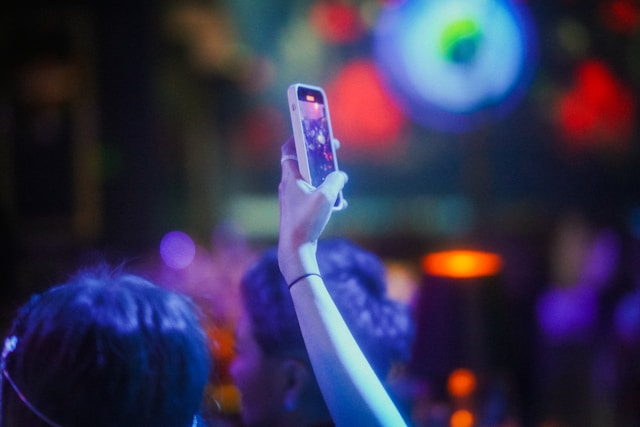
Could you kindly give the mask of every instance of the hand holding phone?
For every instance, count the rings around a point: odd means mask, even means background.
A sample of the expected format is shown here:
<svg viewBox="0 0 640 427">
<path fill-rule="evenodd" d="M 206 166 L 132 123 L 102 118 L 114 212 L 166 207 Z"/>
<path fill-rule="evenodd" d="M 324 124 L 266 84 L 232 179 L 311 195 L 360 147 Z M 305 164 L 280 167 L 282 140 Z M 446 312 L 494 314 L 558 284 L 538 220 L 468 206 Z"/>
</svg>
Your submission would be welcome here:
<svg viewBox="0 0 640 427">
<path fill-rule="evenodd" d="M 299 169 L 302 176 L 312 186 L 317 187 L 323 183 L 327 175 L 338 170 L 338 165 L 327 100 L 324 90 L 320 87 L 298 83 L 290 86 L 287 91 L 288 99 Z M 334 210 L 340 210 L 346 207 L 341 192 L 334 203 Z"/>
</svg>

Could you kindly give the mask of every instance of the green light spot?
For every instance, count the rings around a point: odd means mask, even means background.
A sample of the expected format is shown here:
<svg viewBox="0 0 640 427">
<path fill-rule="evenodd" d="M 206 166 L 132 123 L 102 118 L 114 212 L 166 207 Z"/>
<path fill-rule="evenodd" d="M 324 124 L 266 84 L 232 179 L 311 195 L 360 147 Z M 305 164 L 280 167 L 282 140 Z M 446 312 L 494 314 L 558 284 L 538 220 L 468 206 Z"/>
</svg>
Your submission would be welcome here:
<svg viewBox="0 0 640 427">
<path fill-rule="evenodd" d="M 462 64 L 467 64 L 472 62 L 476 54 L 482 38 L 482 33 L 477 23 L 470 18 L 454 21 L 445 28 L 440 38 L 440 54 L 449 61 Z"/>
</svg>

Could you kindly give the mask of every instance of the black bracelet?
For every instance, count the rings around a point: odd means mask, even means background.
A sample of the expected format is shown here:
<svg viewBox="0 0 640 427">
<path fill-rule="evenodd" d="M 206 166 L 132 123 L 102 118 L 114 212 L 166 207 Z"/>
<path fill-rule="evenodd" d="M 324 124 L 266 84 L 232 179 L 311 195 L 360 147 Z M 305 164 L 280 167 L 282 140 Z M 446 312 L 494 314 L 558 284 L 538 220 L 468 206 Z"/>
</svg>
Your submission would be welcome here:
<svg viewBox="0 0 640 427">
<path fill-rule="evenodd" d="M 289 284 L 288 283 L 288 288 L 291 289 L 295 284 L 304 279 L 310 276 L 317 276 L 321 278 L 321 275 L 317 273 L 308 273 L 299 277 L 294 280 Z"/>
</svg>

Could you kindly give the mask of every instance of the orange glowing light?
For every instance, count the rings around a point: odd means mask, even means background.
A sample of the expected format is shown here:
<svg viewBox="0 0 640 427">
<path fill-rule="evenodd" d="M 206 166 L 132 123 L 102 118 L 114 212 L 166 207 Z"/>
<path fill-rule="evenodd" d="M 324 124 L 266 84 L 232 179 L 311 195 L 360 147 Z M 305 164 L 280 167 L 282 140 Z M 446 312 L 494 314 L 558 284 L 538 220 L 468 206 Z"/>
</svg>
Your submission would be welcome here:
<svg viewBox="0 0 640 427">
<path fill-rule="evenodd" d="M 459 398 L 467 397 L 473 393 L 476 388 L 477 382 L 475 374 L 470 370 L 462 368 L 454 370 L 449 376 L 447 384 L 448 391 L 451 396 Z"/>
<path fill-rule="evenodd" d="M 451 415 L 450 422 L 450 427 L 472 427 L 474 423 L 474 416 L 470 411 L 461 409 L 462 410 L 457 410 Z"/>
<path fill-rule="evenodd" d="M 214 327 L 208 327 L 206 332 L 209 339 L 210 349 L 212 354 L 216 360 L 223 361 L 221 360 L 229 361 L 234 357 L 234 346 L 235 340 L 232 332 L 225 329 Z"/>
<path fill-rule="evenodd" d="M 499 255 L 487 252 L 468 250 L 452 250 L 441 252 L 428 254 L 423 258 L 422 263 L 423 271 L 428 274 L 438 276 L 457 278 L 471 278 L 495 275 L 502 269 L 502 259 Z"/>
</svg>

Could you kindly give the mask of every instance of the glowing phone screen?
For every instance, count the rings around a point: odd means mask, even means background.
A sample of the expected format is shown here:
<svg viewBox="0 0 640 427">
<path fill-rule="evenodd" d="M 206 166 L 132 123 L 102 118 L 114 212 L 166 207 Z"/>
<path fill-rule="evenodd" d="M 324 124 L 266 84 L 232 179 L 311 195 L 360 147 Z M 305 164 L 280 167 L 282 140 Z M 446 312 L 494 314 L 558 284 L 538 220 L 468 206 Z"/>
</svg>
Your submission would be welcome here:
<svg viewBox="0 0 640 427">
<path fill-rule="evenodd" d="M 316 187 L 320 185 L 325 179 L 327 175 L 335 170 L 335 162 L 332 147 L 331 135 L 329 129 L 325 103 L 321 93 L 317 91 L 307 90 L 299 90 L 298 95 L 300 112 L 302 120 L 303 129 L 312 185 Z"/>
</svg>

